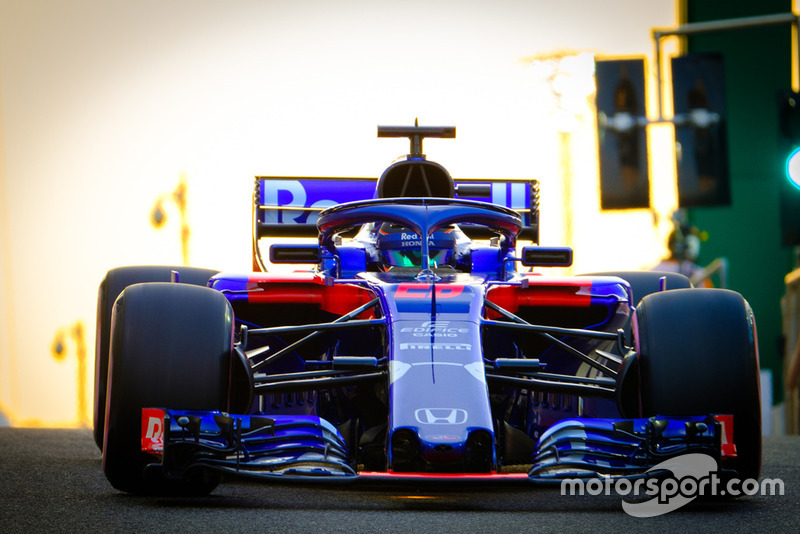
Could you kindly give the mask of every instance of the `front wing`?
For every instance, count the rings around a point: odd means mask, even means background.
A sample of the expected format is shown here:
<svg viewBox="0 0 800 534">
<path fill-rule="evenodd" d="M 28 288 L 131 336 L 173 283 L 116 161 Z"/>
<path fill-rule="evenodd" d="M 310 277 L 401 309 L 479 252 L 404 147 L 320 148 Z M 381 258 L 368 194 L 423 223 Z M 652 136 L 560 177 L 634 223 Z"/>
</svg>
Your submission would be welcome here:
<svg viewBox="0 0 800 534">
<path fill-rule="evenodd" d="M 554 425 L 540 437 L 531 455 L 531 465 L 527 473 L 497 471 L 487 474 L 446 474 L 375 472 L 360 472 L 344 438 L 334 426 L 324 419 L 314 416 L 256 416 L 149 408 L 142 411 L 142 450 L 152 455 L 151 468 L 162 469 L 166 476 L 180 478 L 191 469 L 204 468 L 249 478 L 335 482 L 382 479 L 401 480 L 438 479 L 449 482 L 489 482 L 506 481 L 557 482 L 568 478 L 607 477 L 636 478 L 663 474 L 650 469 L 666 460 L 688 453 L 708 454 L 724 467 L 725 461 L 737 456 L 733 438 L 733 417 L 729 415 L 686 417 L 657 417 L 633 419 L 568 419 Z"/>
</svg>

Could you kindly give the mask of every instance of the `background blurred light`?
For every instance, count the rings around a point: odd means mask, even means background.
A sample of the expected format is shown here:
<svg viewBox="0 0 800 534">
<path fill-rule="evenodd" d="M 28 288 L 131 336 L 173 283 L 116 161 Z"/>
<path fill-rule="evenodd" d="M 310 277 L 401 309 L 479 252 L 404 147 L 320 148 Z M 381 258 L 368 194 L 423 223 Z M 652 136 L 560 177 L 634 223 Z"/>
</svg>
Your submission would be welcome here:
<svg viewBox="0 0 800 534">
<path fill-rule="evenodd" d="M 591 74 L 579 66 L 554 83 L 572 119 L 560 126 L 553 87 L 543 82 L 528 58 L 568 48 L 577 51 L 569 63 L 588 62 L 592 54 L 651 54 L 650 28 L 674 25 L 674 0 L 575 2 L 569 8 L 548 2 L 503 0 L 494 3 L 414 0 L 396 4 L 358 0 L 285 2 L 276 1 L 144 0 L 128 3 L 82 0 L 65 2 L 0 0 L 0 282 L 0 410 L 16 425 L 78 426 L 86 414 L 78 414 L 75 358 L 50 358 L 52 335 L 62 325 L 83 322 L 89 355 L 93 346 L 97 287 L 107 269 L 118 265 L 182 263 L 181 229 L 173 201 L 161 205 L 167 217 L 159 231 L 150 222 L 155 201 L 186 176 L 186 222 L 191 228 L 191 263 L 198 266 L 237 271 L 250 270 L 250 206 L 254 175 L 378 176 L 390 161 L 407 150 L 407 142 L 375 139 L 376 124 L 395 124 L 456 125 L 458 139 L 427 141 L 424 150 L 457 177 L 539 178 L 542 185 L 542 243 L 563 244 L 565 220 L 574 228 L 575 269 L 639 268 L 656 262 L 664 250 L 665 227 L 653 225 L 652 212 L 599 214 L 595 125 L 590 103 Z M 559 131 L 572 128 L 568 151 L 575 181 L 569 213 L 562 206 L 563 155 Z M 669 213 L 675 197 L 670 184 L 671 158 L 653 155 L 664 189 L 658 191 L 658 213 Z M 94 379 L 89 361 L 88 384 Z"/>
<path fill-rule="evenodd" d="M 796 187 L 800 189 L 800 148 L 794 150 L 788 158 L 786 164 L 786 175 L 790 182 Z"/>
</svg>

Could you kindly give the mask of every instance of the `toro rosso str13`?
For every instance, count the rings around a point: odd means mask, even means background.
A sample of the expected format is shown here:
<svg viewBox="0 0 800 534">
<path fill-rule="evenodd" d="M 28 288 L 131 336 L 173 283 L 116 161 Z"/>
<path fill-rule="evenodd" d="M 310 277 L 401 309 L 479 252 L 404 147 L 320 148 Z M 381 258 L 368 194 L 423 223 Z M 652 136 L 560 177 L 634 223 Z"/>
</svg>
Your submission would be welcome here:
<svg viewBox="0 0 800 534">
<path fill-rule="evenodd" d="M 256 177 L 253 201 L 253 273 L 241 274 L 186 267 L 139 266 L 111 269 L 99 287 L 94 427 L 106 477 L 119 490 L 136 493 L 207 493 L 227 474 L 267 480 L 344 481 L 375 480 L 557 481 L 574 477 L 642 477 L 664 460 L 691 452 L 711 455 L 726 475 L 757 479 L 761 461 L 759 370 L 754 316 L 741 294 L 721 289 L 695 289 L 679 274 L 623 271 L 568 277 L 547 275 L 543 267 L 572 265 L 571 248 L 538 246 L 539 192 L 536 180 L 456 179 L 422 153 L 423 137 L 455 137 L 455 127 L 378 127 L 380 137 L 409 137 L 411 153 L 390 165 L 379 179 Z"/>
</svg>

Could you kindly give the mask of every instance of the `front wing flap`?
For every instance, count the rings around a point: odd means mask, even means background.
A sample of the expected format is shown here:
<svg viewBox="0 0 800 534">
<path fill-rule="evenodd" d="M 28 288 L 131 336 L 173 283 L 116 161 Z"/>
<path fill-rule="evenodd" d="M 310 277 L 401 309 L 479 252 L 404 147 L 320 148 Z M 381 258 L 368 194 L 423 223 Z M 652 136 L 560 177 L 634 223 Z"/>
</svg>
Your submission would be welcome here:
<svg viewBox="0 0 800 534">
<path fill-rule="evenodd" d="M 219 412 L 205 412 L 156 409 L 144 409 L 142 416 L 142 451 L 160 455 L 164 473 L 169 477 L 180 477 L 190 469 L 203 467 L 234 474 L 258 478 L 290 478 L 294 477 L 327 479 L 355 478 L 356 472 L 349 459 L 345 442 L 340 433 L 327 420 L 314 416 L 263 416 L 231 415 Z"/>
<path fill-rule="evenodd" d="M 736 450 L 733 440 L 733 417 L 729 415 L 710 415 L 694 417 L 655 417 L 623 420 L 601 419 L 573 419 L 561 421 L 548 429 L 539 439 L 529 475 L 533 481 L 561 480 L 567 478 L 594 477 L 625 477 L 660 476 L 652 468 L 665 461 L 685 454 L 696 453 L 705 454 L 714 458 L 718 465 L 724 466 L 724 460 L 736 457 Z"/>
</svg>

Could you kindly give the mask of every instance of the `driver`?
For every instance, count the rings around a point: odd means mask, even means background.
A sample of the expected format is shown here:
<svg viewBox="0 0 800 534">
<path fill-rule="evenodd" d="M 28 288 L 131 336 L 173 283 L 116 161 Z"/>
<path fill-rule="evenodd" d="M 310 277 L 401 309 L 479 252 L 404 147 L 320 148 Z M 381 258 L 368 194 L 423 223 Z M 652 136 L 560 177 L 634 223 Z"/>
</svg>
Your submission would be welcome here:
<svg viewBox="0 0 800 534">
<path fill-rule="evenodd" d="M 377 235 L 377 245 L 380 264 L 385 271 L 393 267 L 411 267 L 422 268 L 422 243 L 419 235 L 413 231 L 398 225 L 385 223 L 380 226 Z M 455 267 L 457 262 L 457 246 L 454 228 L 450 227 L 434 232 L 429 239 L 429 267 L 434 268 L 446 266 Z"/>
</svg>

